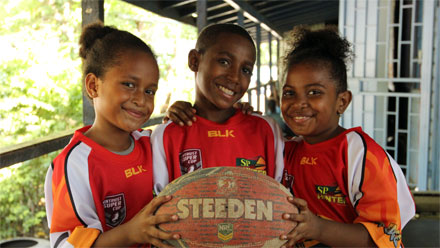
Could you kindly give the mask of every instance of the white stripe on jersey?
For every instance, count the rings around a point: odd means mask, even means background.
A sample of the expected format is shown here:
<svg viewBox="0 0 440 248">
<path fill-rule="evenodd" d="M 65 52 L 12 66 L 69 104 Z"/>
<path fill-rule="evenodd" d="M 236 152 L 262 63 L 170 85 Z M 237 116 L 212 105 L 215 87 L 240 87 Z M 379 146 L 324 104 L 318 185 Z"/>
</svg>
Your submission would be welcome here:
<svg viewBox="0 0 440 248">
<path fill-rule="evenodd" d="M 88 228 L 94 228 L 99 229 L 102 233 L 103 229 L 97 213 L 96 206 L 95 206 L 90 184 L 89 177 L 88 158 L 92 149 L 92 148 L 82 142 L 72 149 L 66 160 L 66 182 L 72 198 L 74 208 L 80 219 L 86 224 Z"/>
<path fill-rule="evenodd" d="M 52 216 L 53 210 L 53 204 L 52 185 L 52 176 L 53 172 L 52 168 L 52 164 L 51 164 L 48 169 L 45 180 L 44 188 L 46 200 L 46 212 L 48 224 L 49 229 L 50 229 Z"/>
<path fill-rule="evenodd" d="M 131 133 L 133 137 L 135 140 L 139 140 L 142 137 L 150 137 L 151 133 L 151 130 L 144 130 L 140 131 L 136 130 Z"/>
<path fill-rule="evenodd" d="M 365 153 L 365 149 L 363 141 L 361 137 L 358 133 L 354 132 L 350 132 L 346 134 L 346 136 L 348 145 L 347 150 L 347 155 L 348 159 L 347 164 L 348 188 L 349 198 L 353 207 L 356 206 L 357 202 L 362 198 L 363 194 L 360 189 L 363 175 L 363 170 Z"/>
<path fill-rule="evenodd" d="M 273 118 L 266 116 L 262 116 L 258 114 L 251 114 L 254 116 L 259 117 L 265 120 L 269 125 L 272 129 L 272 130 L 274 137 L 274 146 L 275 164 L 275 168 L 274 179 L 278 181 L 279 182 L 281 182 L 283 174 L 284 168 L 284 160 L 283 156 L 284 148 L 284 140 L 283 135 L 281 129 L 278 124 Z"/>
<path fill-rule="evenodd" d="M 401 218 L 401 230 L 408 223 L 415 214 L 415 205 L 411 194 L 406 182 L 406 179 L 400 167 L 394 159 L 387 153 L 386 154 L 390 162 L 395 176 L 397 180 L 397 197 L 398 199 Z"/>
<path fill-rule="evenodd" d="M 168 120 L 168 123 L 158 125 L 154 130 L 151 135 L 151 139 L 153 163 L 153 170 L 154 190 L 156 194 L 159 194 L 163 189 L 169 182 L 169 177 L 167 165 L 167 161 L 165 153 L 164 145 L 163 143 L 164 131 L 167 126 L 173 122 Z"/>
</svg>

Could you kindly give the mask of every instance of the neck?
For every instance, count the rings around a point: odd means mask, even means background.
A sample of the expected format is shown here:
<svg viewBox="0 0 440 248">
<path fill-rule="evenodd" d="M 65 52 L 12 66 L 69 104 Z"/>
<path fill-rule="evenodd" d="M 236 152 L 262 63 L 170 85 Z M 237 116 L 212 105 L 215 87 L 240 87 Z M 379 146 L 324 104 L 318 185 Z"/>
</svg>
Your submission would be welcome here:
<svg viewBox="0 0 440 248">
<path fill-rule="evenodd" d="M 338 126 L 333 129 L 328 130 L 325 132 L 318 134 L 314 136 L 303 136 L 304 140 L 308 143 L 311 144 L 315 144 L 320 143 L 333 138 L 337 136 L 346 130 L 346 129 L 338 125 Z"/>
<path fill-rule="evenodd" d="M 107 130 L 107 129 L 101 127 L 95 122 L 90 129 L 83 134 L 97 143 L 108 150 L 117 152 L 124 151 L 130 147 L 131 143 L 130 134 L 120 129 Z"/>
<path fill-rule="evenodd" d="M 198 104 L 197 102 L 193 105 L 196 110 L 197 115 L 198 115 L 204 118 L 217 123 L 223 123 L 227 121 L 228 119 L 234 115 L 236 110 L 232 107 L 227 109 L 219 109 L 215 107 L 211 108 L 209 108 L 202 105 L 204 104 Z"/>
</svg>

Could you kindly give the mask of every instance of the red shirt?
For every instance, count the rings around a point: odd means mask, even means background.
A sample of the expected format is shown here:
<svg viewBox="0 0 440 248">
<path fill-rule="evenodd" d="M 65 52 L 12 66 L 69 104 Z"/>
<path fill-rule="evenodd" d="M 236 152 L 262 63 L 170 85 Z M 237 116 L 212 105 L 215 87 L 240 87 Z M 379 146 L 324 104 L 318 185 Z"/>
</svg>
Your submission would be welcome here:
<svg viewBox="0 0 440 248">
<path fill-rule="evenodd" d="M 358 127 L 347 130 L 336 137 L 320 143 L 311 145 L 299 139 L 286 142 L 285 149 L 285 172 L 282 180 L 285 186 L 291 188 L 295 196 L 306 200 L 311 211 L 321 217 L 343 223 L 361 223 L 366 227 L 377 246 L 382 247 L 400 247 L 401 231 L 403 227 L 415 214 L 415 206 L 404 175 L 397 164 L 378 144 Z M 306 246 L 315 244 L 318 242 L 306 242 Z"/>
<path fill-rule="evenodd" d="M 199 116 L 192 126 L 180 126 L 171 122 L 159 125 L 153 132 L 152 137 L 155 188 L 159 191 L 167 184 L 183 174 L 202 168 L 222 166 L 234 166 L 245 167 L 268 175 L 280 181 L 283 169 L 283 151 L 284 145 L 280 128 L 273 119 L 256 115 L 245 115 L 238 110 L 227 122 L 221 124 L 213 122 Z M 164 174 L 168 174 L 168 180 L 162 180 Z"/>
<path fill-rule="evenodd" d="M 51 246 L 61 246 L 68 243 L 73 246 L 90 247 L 100 234 L 128 221 L 153 199 L 152 190 L 153 186 L 152 177 L 152 160 L 149 130 L 135 131 L 131 134 L 134 140 L 134 149 L 127 155 L 119 155 L 109 151 L 83 135 L 91 126 L 87 126 L 76 131 L 70 142 L 54 160 L 48 170 L 45 185 L 47 217 L 50 229 L 50 238 Z"/>
</svg>

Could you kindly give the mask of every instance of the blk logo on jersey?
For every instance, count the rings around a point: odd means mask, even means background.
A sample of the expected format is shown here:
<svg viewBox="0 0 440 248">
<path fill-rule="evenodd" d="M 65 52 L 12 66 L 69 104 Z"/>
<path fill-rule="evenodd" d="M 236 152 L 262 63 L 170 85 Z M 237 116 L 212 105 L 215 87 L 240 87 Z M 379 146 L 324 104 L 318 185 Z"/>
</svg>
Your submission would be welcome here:
<svg viewBox="0 0 440 248">
<path fill-rule="evenodd" d="M 305 156 L 301 158 L 300 164 L 303 165 L 317 165 L 317 159 L 319 158 L 315 157 L 305 157 Z"/>
<path fill-rule="evenodd" d="M 340 186 L 325 186 L 315 185 L 315 189 L 317 194 L 318 199 L 327 201 L 330 203 L 334 203 L 338 204 L 345 205 L 346 203 L 345 195 L 343 195 L 339 187 Z"/>
<path fill-rule="evenodd" d="M 258 157 L 248 159 L 244 158 L 236 158 L 236 166 L 244 168 L 247 168 L 260 173 L 266 174 L 266 164 L 265 160 L 262 156 L 258 156 Z"/>
<path fill-rule="evenodd" d="M 127 169 L 124 171 L 125 173 L 126 178 L 128 178 L 132 176 L 134 176 L 147 171 L 148 170 L 144 169 L 142 165 L 138 165 L 137 167 L 134 167 Z"/>
<path fill-rule="evenodd" d="M 185 150 L 179 154 L 180 166 L 182 175 L 192 172 L 201 168 L 202 168 L 202 162 L 201 153 L 200 149 L 187 149 L 189 150 Z"/>
<path fill-rule="evenodd" d="M 109 226 L 113 228 L 121 224 L 125 218 L 126 216 L 126 211 L 125 198 L 123 193 L 115 195 L 107 196 L 102 203 L 103 203 L 105 215 L 105 218 L 107 226 Z"/>
<path fill-rule="evenodd" d="M 209 130 L 208 133 L 208 137 L 212 137 L 227 138 L 235 138 L 234 131 L 235 130 Z"/>
</svg>

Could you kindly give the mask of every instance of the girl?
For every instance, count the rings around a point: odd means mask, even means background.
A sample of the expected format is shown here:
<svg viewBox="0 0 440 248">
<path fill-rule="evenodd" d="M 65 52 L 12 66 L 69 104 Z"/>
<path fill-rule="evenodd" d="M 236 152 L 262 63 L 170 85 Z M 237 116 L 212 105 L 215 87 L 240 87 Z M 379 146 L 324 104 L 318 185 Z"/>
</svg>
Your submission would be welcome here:
<svg viewBox="0 0 440 248">
<path fill-rule="evenodd" d="M 351 55 L 349 43 L 335 32 L 329 29 L 316 31 L 301 29 L 296 34 L 297 39 L 293 44 L 293 48 L 287 57 L 287 76 L 282 93 L 282 114 L 287 124 L 298 137 L 285 144 L 285 168 L 283 183 L 290 188 L 296 197 L 289 200 L 300 209 L 300 214 L 284 214 L 285 218 L 299 223 L 290 234 L 280 237 L 288 240 L 287 247 L 304 240 L 304 246 L 324 245 L 329 246 L 345 246 L 358 247 L 362 246 L 399 247 L 401 243 L 401 229 L 415 215 L 415 206 L 401 169 L 393 159 L 371 138 L 358 127 L 346 130 L 338 124 L 340 115 L 344 113 L 352 98 L 351 92 L 347 90 L 346 61 Z"/>
<path fill-rule="evenodd" d="M 84 87 L 86 96 L 90 98 L 94 106 L 96 117 L 92 126 L 87 126 L 76 131 L 71 141 L 54 160 L 47 174 L 45 185 L 47 217 L 50 229 L 50 241 L 52 247 L 66 246 L 85 247 L 127 246 L 148 243 L 158 247 L 170 247 L 163 244 L 161 240 L 178 239 L 180 235 L 160 231 L 155 224 L 177 220 L 177 215 L 165 215 L 155 216 L 154 212 L 159 205 L 169 200 L 170 196 L 153 198 L 152 160 L 150 142 L 150 131 L 138 129 L 149 119 L 154 107 L 154 96 L 158 86 L 159 73 L 157 63 L 153 53 L 143 41 L 130 33 L 97 23 L 85 27 L 81 35 L 80 42 L 80 55 L 83 60 Z"/>
</svg>

